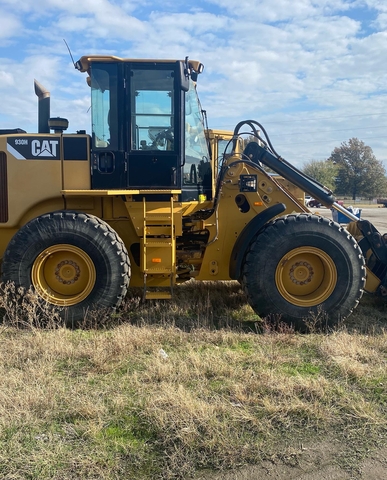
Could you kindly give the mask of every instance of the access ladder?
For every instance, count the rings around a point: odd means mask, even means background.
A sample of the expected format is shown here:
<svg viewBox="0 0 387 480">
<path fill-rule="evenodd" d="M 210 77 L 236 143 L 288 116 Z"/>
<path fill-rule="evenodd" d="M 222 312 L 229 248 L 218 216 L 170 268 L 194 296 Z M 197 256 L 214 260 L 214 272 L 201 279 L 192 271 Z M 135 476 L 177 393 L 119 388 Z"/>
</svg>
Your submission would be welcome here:
<svg viewBox="0 0 387 480">
<path fill-rule="evenodd" d="M 144 280 L 144 299 L 168 299 L 172 298 L 173 288 L 175 284 L 176 274 L 176 237 L 174 221 L 174 216 L 180 209 L 174 206 L 173 197 L 171 196 L 170 203 L 163 206 L 157 204 L 147 203 L 145 197 L 143 200 L 143 232 L 142 245 L 141 268 Z"/>
</svg>

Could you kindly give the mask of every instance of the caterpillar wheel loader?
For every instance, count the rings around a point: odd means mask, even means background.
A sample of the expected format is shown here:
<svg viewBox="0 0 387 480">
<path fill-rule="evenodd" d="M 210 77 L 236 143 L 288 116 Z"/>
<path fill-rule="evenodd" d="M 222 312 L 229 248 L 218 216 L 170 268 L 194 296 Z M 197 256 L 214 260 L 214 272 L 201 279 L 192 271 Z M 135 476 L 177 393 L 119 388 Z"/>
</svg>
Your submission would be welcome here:
<svg viewBox="0 0 387 480">
<path fill-rule="evenodd" d="M 170 299 L 176 285 L 194 278 L 199 281 L 236 280 L 241 283 L 252 307 L 261 316 L 274 315 L 301 329 L 306 318 L 323 311 L 328 325 L 333 325 L 348 316 L 357 305 L 364 291 L 385 295 L 387 286 L 387 240 L 366 220 L 361 221 L 337 203 L 331 191 L 299 171 L 276 153 L 264 128 L 252 119 L 239 123 L 231 134 L 207 129 L 195 86 L 204 66 L 200 62 L 189 60 L 146 60 L 124 59 L 112 56 L 83 56 L 74 66 L 86 75 L 91 94 L 91 136 L 85 130 L 65 134 L 69 122 L 63 118 L 50 116 L 49 92 L 37 82 L 39 129 L 35 135 L 19 129 L 0 130 L 0 252 L 2 281 L 33 289 L 42 300 L 59 308 L 67 324 L 76 324 L 89 308 L 117 308 L 131 287 L 142 287 L 144 299 Z M 349 229 L 311 212 L 303 204 L 304 191 L 327 207 L 336 209 L 351 218 Z M 244 148 L 240 139 L 246 132 L 251 140 Z"/>
</svg>

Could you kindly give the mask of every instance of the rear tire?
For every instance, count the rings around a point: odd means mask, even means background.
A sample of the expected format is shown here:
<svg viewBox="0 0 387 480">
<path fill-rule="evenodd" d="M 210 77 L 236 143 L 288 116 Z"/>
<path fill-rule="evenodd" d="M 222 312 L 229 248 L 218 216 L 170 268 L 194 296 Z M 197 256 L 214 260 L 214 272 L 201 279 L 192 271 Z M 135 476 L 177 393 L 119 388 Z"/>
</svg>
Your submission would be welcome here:
<svg viewBox="0 0 387 480">
<path fill-rule="evenodd" d="M 126 294 L 130 278 L 130 264 L 127 250 L 123 242 L 117 234 L 107 223 L 95 216 L 82 213 L 59 211 L 35 218 L 21 228 L 12 239 L 4 255 L 3 264 L 3 281 L 10 281 L 26 289 L 31 288 L 45 301 L 61 309 L 61 315 L 68 325 L 73 325 L 82 320 L 88 310 L 96 308 L 113 308 L 118 307 Z"/>
<path fill-rule="evenodd" d="M 264 228 L 254 239 L 247 250 L 242 271 L 242 283 L 250 304 L 257 313 L 264 317 L 272 314 L 282 321 L 292 325 L 298 330 L 305 330 L 306 323 L 322 317 L 325 325 L 332 327 L 348 316 L 357 305 L 363 293 L 366 273 L 364 257 L 355 239 L 343 228 L 328 219 L 313 214 L 294 214 L 278 218 Z"/>
</svg>

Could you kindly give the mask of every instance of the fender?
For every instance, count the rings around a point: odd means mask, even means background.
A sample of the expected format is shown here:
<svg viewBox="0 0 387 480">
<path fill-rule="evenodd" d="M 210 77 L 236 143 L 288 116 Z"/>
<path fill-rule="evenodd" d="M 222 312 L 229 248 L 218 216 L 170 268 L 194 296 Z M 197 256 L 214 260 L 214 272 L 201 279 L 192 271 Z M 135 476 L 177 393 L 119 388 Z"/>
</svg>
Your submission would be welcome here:
<svg viewBox="0 0 387 480">
<path fill-rule="evenodd" d="M 247 247 L 251 242 L 253 238 L 258 232 L 269 220 L 285 211 L 286 207 L 284 203 L 279 203 L 268 208 L 260 213 L 249 222 L 242 231 L 233 247 L 229 265 L 229 275 L 231 279 L 239 280 L 243 261 Z"/>
</svg>

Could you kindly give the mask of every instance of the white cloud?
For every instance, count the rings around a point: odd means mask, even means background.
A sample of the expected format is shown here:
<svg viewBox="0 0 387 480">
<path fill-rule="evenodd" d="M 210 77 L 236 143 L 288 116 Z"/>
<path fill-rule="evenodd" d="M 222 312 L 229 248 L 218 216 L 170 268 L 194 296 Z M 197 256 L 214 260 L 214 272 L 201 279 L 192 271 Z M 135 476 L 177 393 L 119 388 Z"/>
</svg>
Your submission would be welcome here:
<svg viewBox="0 0 387 480">
<path fill-rule="evenodd" d="M 22 30 L 22 24 L 19 18 L 13 14 L 2 9 L 0 11 L 0 39 L 2 40 L 11 38 L 19 35 Z"/>
<path fill-rule="evenodd" d="M 348 9 L 348 2 L 339 0 L 294 0 L 290 3 L 289 0 L 258 0 L 253 3 L 249 0 L 209 0 L 209 2 L 214 4 L 222 9 L 226 9 L 230 15 L 234 15 L 238 17 L 251 18 L 257 19 L 261 22 L 282 22 L 296 19 L 309 18 L 318 15 L 331 13 L 339 10 L 342 11 Z"/>
<path fill-rule="evenodd" d="M 385 62 L 385 47 L 387 32 L 387 5 L 377 0 L 260 0 L 209 0 L 191 5 L 181 0 L 172 1 L 148 0 L 140 4 L 132 1 L 80 0 L 22 0 L 17 4 L 20 15 L 14 16 L 14 0 L 1 0 L 0 35 L 4 40 L 0 52 L 3 60 L 0 66 L 0 90 L 2 97 L 0 124 L 2 128 L 25 125 L 29 130 L 36 128 L 36 98 L 33 93 L 33 77 L 49 88 L 53 115 L 69 117 L 71 130 L 89 128 L 89 91 L 84 77 L 73 69 L 63 39 L 67 39 L 76 61 L 82 55 L 100 53 L 142 58 L 183 58 L 187 55 L 203 62 L 207 68 L 199 80 L 199 90 L 211 127 L 232 129 L 240 119 L 252 118 L 262 122 L 279 146 L 280 153 L 299 164 L 306 160 L 327 157 L 335 146 L 355 135 L 370 144 L 379 158 L 387 160 L 386 142 L 383 135 L 383 126 L 387 104 Z M 365 8 L 369 19 L 359 13 Z"/>
</svg>

